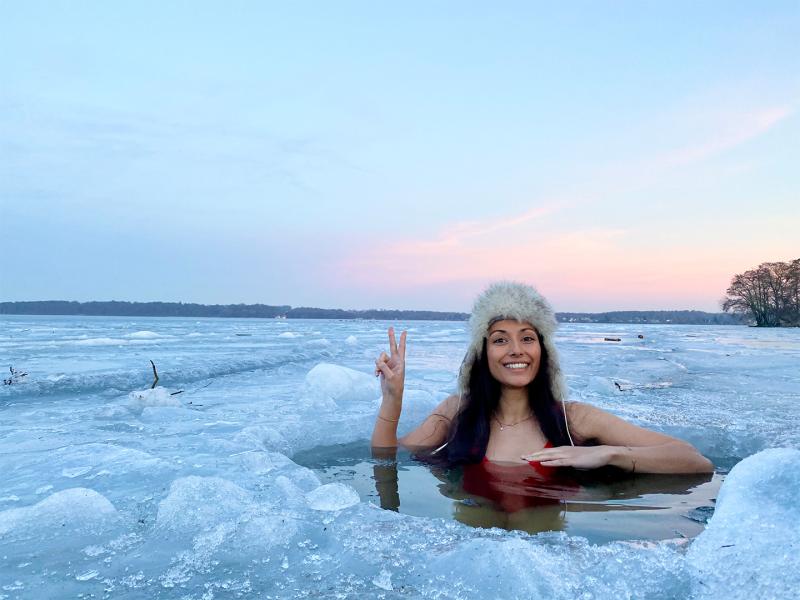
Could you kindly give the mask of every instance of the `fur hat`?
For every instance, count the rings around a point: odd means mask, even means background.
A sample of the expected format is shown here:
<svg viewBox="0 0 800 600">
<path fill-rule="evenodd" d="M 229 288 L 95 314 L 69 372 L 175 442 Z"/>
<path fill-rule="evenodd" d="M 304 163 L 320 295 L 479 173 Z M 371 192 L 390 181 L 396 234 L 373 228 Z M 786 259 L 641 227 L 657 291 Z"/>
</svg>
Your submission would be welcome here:
<svg viewBox="0 0 800 600">
<path fill-rule="evenodd" d="M 553 339 L 557 324 L 555 314 L 547 300 L 532 287 L 524 284 L 509 282 L 499 282 L 491 285 L 476 299 L 469 322 L 471 331 L 471 342 L 459 372 L 459 394 L 464 395 L 468 390 L 470 377 L 473 366 L 480 357 L 484 340 L 487 336 L 491 324 L 499 320 L 508 319 L 530 323 L 540 335 L 548 356 L 548 364 L 540 366 L 549 369 L 551 381 L 551 390 L 555 400 L 561 402 L 567 399 L 567 388 L 560 369 L 558 355 Z"/>
</svg>

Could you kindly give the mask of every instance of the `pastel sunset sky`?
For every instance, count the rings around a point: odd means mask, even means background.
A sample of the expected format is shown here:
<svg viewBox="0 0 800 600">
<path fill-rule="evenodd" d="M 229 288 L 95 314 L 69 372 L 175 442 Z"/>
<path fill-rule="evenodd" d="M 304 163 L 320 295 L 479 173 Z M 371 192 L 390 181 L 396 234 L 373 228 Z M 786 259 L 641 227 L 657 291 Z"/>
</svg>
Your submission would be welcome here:
<svg viewBox="0 0 800 600">
<path fill-rule="evenodd" d="M 492 280 L 511 279 L 534 284 L 561 312 L 630 309 L 695 309 L 716 311 L 732 275 L 762 263 L 800 258 L 800 2 L 783 2 L 230 2 L 76 2 L 0 1 L 0 300 L 117 300 L 287 304 L 295 306 L 468 310 L 476 293 Z"/>
</svg>

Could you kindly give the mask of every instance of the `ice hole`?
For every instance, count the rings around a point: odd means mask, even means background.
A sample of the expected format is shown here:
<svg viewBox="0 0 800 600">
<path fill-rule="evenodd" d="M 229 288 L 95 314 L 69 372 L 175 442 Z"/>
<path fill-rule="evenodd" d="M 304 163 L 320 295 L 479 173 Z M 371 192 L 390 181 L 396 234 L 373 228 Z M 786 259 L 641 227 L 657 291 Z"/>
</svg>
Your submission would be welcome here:
<svg viewBox="0 0 800 600">
<path fill-rule="evenodd" d="M 493 474 L 489 483 L 475 484 L 474 477 L 486 477 L 485 473 L 477 474 L 469 468 L 444 469 L 419 460 L 408 451 L 401 449 L 395 452 L 371 449 L 367 440 L 350 443 L 317 447 L 294 454 L 291 460 L 313 470 L 323 484 L 345 484 L 355 489 L 362 501 L 389 510 L 413 516 L 454 520 L 472 527 L 523 531 L 532 534 L 550 531 L 562 531 L 572 536 L 583 536 L 593 543 L 632 540 L 657 540 L 693 538 L 702 532 L 714 509 L 714 501 L 723 479 L 724 475 L 627 475 L 611 469 L 591 472 L 568 471 L 548 479 L 535 476 L 535 472 L 524 465 Z"/>
</svg>

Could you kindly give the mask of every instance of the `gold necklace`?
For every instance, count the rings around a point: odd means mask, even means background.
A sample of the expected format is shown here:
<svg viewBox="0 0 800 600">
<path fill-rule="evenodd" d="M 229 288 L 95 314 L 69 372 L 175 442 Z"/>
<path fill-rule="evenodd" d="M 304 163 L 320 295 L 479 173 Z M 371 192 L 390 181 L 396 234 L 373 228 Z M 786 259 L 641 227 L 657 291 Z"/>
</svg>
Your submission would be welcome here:
<svg viewBox="0 0 800 600">
<path fill-rule="evenodd" d="M 496 413 L 493 417 L 499 425 L 502 432 L 506 428 L 510 428 L 515 426 L 530 419 L 534 416 L 532 412 L 529 416 L 521 420 L 511 424 L 502 423 L 496 415 Z"/>
</svg>

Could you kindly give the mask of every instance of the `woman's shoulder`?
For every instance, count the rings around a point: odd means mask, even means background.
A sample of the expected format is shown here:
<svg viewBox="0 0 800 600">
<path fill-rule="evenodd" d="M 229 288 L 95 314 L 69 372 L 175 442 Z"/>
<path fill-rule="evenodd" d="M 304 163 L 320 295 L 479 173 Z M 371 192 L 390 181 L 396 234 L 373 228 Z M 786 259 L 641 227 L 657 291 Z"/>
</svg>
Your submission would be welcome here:
<svg viewBox="0 0 800 600">
<path fill-rule="evenodd" d="M 565 404 L 568 416 L 572 416 L 578 418 L 595 416 L 603 414 L 611 414 L 598 407 L 587 403 L 576 401 L 566 401 Z"/>
<path fill-rule="evenodd" d="M 457 414 L 461 407 L 461 396 L 458 394 L 452 394 L 446 398 L 434 409 L 434 413 L 442 415 L 449 419 L 453 419 Z"/>
<path fill-rule="evenodd" d="M 586 443 L 596 437 L 595 424 L 602 416 L 608 414 L 603 410 L 592 405 L 576 401 L 565 401 L 565 407 L 568 424 L 573 434 L 578 436 L 582 441 Z"/>
<path fill-rule="evenodd" d="M 591 407 L 590 405 L 576 401 L 565 401 L 564 404 L 567 417 L 572 421 L 583 418 Z"/>
</svg>

